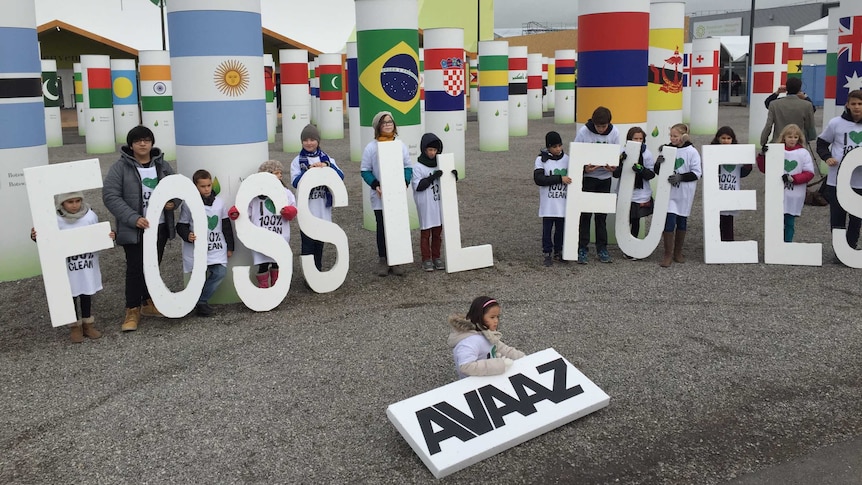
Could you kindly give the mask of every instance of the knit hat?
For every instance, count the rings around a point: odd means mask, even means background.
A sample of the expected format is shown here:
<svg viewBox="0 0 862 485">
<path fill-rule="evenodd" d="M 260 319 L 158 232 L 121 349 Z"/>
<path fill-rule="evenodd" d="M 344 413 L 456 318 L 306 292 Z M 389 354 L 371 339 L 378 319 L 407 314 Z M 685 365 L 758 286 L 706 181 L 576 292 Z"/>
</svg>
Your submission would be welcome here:
<svg viewBox="0 0 862 485">
<path fill-rule="evenodd" d="M 300 136 L 300 141 L 303 141 L 307 139 L 314 139 L 319 143 L 321 139 L 320 134 L 318 128 L 311 124 L 307 124 L 302 130 Z"/>
<path fill-rule="evenodd" d="M 281 162 L 274 160 L 269 160 L 262 163 L 259 168 L 259 172 L 265 172 L 272 173 L 276 171 L 280 171 L 283 172 L 283 167 Z"/>
<path fill-rule="evenodd" d="M 546 144 L 546 148 L 550 148 L 552 146 L 558 145 L 562 145 L 562 139 L 560 134 L 555 131 L 551 131 L 546 134 L 545 138 Z"/>
<path fill-rule="evenodd" d="M 376 130 L 378 127 L 380 121 L 383 116 L 387 115 L 394 120 L 390 111 L 379 111 L 373 118 L 371 127 Z"/>
<path fill-rule="evenodd" d="M 80 198 L 83 200 L 83 193 L 80 191 L 68 192 L 70 193 L 59 194 L 55 196 L 55 209 L 60 210 L 62 206 L 62 203 L 71 199 Z"/>
</svg>

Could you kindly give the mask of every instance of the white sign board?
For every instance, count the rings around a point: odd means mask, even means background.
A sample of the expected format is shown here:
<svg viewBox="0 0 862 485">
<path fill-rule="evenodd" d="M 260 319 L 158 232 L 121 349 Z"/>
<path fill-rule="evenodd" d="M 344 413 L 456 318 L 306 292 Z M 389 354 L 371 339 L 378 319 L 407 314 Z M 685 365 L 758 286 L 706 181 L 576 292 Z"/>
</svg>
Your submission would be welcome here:
<svg viewBox="0 0 862 485">
<path fill-rule="evenodd" d="M 445 476 L 607 406 L 610 397 L 553 349 L 546 349 L 515 361 L 513 366 L 503 375 L 483 377 L 469 377 L 391 405 L 387 409 L 387 416 L 437 479 Z"/>
<path fill-rule="evenodd" d="M 721 184 L 733 185 L 737 180 L 721 180 L 720 177 L 732 178 L 736 177 L 731 173 L 720 174 L 720 165 L 731 165 L 750 164 L 755 162 L 755 146 L 751 144 L 717 145 L 703 145 L 702 165 L 704 228 L 704 258 L 706 264 L 729 263 L 758 263 L 758 245 L 756 241 L 721 241 L 720 228 L 720 214 L 722 210 L 756 210 L 756 190 L 721 190 Z M 780 147 L 776 152 L 783 153 Z"/>
<path fill-rule="evenodd" d="M 444 228 L 443 235 L 444 241 L 447 273 L 457 272 L 493 266 L 493 255 L 492 246 L 488 244 L 463 248 L 461 244 L 461 237 L 456 182 L 454 175 L 450 175 L 455 166 L 455 156 L 451 153 L 437 155 L 439 168 L 444 174 L 439 180 L 441 195 L 441 215 Z"/>
<path fill-rule="evenodd" d="M 742 17 L 733 18 L 695 22 L 693 24 L 693 39 L 702 39 L 711 37 L 732 36 L 737 36 L 742 35 Z"/>
</svg>

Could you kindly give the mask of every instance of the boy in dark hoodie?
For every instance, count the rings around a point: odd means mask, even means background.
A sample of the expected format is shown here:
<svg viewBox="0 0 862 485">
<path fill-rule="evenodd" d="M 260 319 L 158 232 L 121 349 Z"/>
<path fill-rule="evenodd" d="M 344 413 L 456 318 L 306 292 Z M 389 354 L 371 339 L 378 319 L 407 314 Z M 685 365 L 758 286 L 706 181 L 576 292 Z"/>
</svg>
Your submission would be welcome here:
<svg viewBox="0 0 862 485">
<path fill-rule="evenodd" d="M 588 247 L 590 239 L 590 231 L 591 219 L 595 217 L 595 232 L 597 252 L 600 262 L 607 263 L 612 262 L 607 249 L 607 214 L 601 213 L 581 213 L 580 220 L 578 251 L 578 264 L 588 264 Z M 575 138 L 574 142 L 620 144 L 620 137 L 617 128 L 611 124 L 612 115 L 608 108 L 601 106 L 594 110 L 592 117 L 585 125 L 580 128 Z M 611 177 L 616 166 L 587 164 L 584 168 L 583 191 L 597 193 L 611 193 Z"/>
<path fill-rule="evenodd" d="M 547 267 L 552 266 L 554 260 L 563 263 L 568 263 L 562 257 L 562 252 L 565 217 L 567 186 L 573 180 L 567 175 L 569 163 L 569 156 L 564 153 L 561 136 L 556 131 L 550 131 L 545 135 L 546 148 L 541 150 L 535 161 L 533 177 L 534 181 L 540 188 L 539 216 L 543 219 L 542 240 L 542 249 L 544 256 L 543 265 Z M 552 237 L 554 226 L 556 230 Z"/>
<path fill-rule="evenodd" d="M 442 230 L 442 217 L 441 213 L 439 180 L 443 173 L 438 167 L 436 156 L 443 150 L 442 142 L 434 133 L 427 133 L 422 136 L 420 143 L 420 154 L 413 166 L 411 184 L 420 224 L 420 248 L 422 260 L 422 266 L 425 271 L 442 270 L 446 268 L 441 256 Z M 457 171 L 452 171 L 457 181 Z"/>
</svg>

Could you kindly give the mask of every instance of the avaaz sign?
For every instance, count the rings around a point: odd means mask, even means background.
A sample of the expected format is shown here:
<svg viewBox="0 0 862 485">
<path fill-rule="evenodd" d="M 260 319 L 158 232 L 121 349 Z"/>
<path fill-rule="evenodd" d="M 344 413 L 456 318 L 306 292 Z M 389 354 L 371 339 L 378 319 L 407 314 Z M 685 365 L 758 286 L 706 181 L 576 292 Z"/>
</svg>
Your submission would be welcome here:
<svg viewBox="0 0 862 485">
<path fill-rule="evenodd" d="M 415 452 L 436 478 L 441 478 L 466 467 L 607 406 L 610 397 L 557 352 L 551 348 L 527 356 L 514 362 L 513 366 L 503 375 L 484 377 L 469 377 L 390 405 L 387 409 L 387 416 Z"/>
</svg>

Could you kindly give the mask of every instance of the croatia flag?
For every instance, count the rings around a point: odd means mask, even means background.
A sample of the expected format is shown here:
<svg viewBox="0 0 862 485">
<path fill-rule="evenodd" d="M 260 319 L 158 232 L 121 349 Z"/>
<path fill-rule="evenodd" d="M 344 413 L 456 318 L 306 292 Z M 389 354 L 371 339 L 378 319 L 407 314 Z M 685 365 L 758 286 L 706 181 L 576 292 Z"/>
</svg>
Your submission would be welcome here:
<svg viewBox="0 0 862 485">
<path fill-rule="evenodd" d="M 852 17 L 844 17 L 839 19 L 837 66 L 837 82 L 835 99 L 836 107 L 845 105 L 850 91 L 862 89 L 862 16 L 854 16 Z"/>
</svg>

